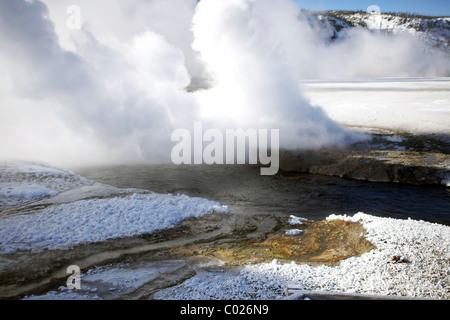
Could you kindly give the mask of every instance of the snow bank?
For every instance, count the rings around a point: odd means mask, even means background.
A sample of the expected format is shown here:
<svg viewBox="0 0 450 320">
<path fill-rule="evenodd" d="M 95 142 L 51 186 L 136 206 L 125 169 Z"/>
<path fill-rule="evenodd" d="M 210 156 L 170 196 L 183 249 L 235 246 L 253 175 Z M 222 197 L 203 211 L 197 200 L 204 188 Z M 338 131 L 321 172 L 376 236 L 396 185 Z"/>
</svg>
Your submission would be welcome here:
<svg viewBox="0 0 450 320">
<path fill-rule="evenodd" d="M 61 288 L 62 290 L 58 292 L 59 291 L 51 291 L 44 295 L 36 296 L 27 296 L 22 300 L 40 300 L 44 301 L 57 300 L 68 300 L 72 301 L 77 300 L 102 300 L 100 297 L 87 294 L 80 294 L 66 288 L 65 289 Z"/>
<path fill-rule="evenodd" d="M 58 192 L 61 192 L 72 189 L 79 186 L 90 185 L 95 183 L 70 171 L 53 168 L 48 165 L 35 163 L 21 162 L 2 162 L 0 165 L 0 185 L 12 184 L 14 185 L 37 184 L 52 189 Z"/>
<path fill-rule="evenodd" d="M 308 291 L 325 291 L 387 296 L 404 296 L 420 298 L 450 299 L 450 227 L 442 225 L 421 221 L 374 217 L 363 213 L 359 213 L 353 216 L 340 216 L 332 215 L 328 219 L 339 219 L 362 223 L 368 232 L 367 238 L 375 244 L 377 248 L 359 257 L 355 257 L 344 260 L 337 266 L 324 266 L 298 265 L 294 263 L 279 263 L 276 259 L 271 263 L 251 265 L 238 269 L 219 269 L 212 268 L 198 269 L 195 276 L 176 286 L 156 292 L 155 299 L 183 300 L 254 300 L 258 299 L 269 300 L 286 299 L 285 292 L 288 283 Z M 98 285 L 123 292 L 137 288 L 165 272 L 169 272 L 180 266 L 181 261 L 161 261 L 149 265 L 95 268 L 82 275 L 84 294 L 78 294 L 63 287 L 59 292 L 53 291 L 42 296 L 28 297 L 25 299 L 66 300 L 100 299 L 96 294 Z"/>
<path fill-rule="evenodd" d="M 286 235 L 291 236 L 296 236 L 301 234 L 302 232 L 302 230 L 296 229 L 289 229 L 291 230 L 286 230 L 285 233 Z"/>
<path fill-rule="evenodd" d="M 129 196 L 104 199 L 83 200 L 57 206 L 52 206 L 33 214 L 17 216 L 6 218 L 0 220 L 0 254 L 6 254 L 13 253 L 19 250 L 39 250 L 45 248 L 52 249 L 67 248 L 80 243 L 103 241 L 108 239 L 148 234 L 158 230 L 174 227 L 185 219 L 193 217 L 197 217 L 215 212 L 228 213 L 230 208 L 220 205 L 219 203 L 199 198 L 191 198 L 184 195 L 134 194 Z"/>
<path fill-rule="evenodd" d="M 149 282 L 157 278 L 163 274 L 172 272 L 178 269 L 186 263 L 181 260 L 173 260 L 171 261 L 151 262 L 140 265 L 121 265 L 117 267 L 105 267 L 107 268 L 98 267 L 88 270 L 82 277 L 83 286 L 95 292 L 96 288 L 95 284 L 99 282 L 106 284 L 115 290 L 122 291 L 129 289 L 136 289 Z"/>
<path fill-rule="evenodd" d="M 355 13 L 345 16 L 346 20 L 356 25 L 365 24 L 366 27 L 371 30 L 391 30 L 393 34 L 409 33 L 410 34 L 417 35 L 431 50 L 434 47 L 448 47 L 447 43 L 450 36 L 450 22 L 449 18 L 414 18 L 384 14 L 374 14 Z"/>
<path fill-rule="evenodd" d="M 40 200 L 50 196 L 54 196 L 66 191 L 84 186 L 93 185 L 94 182 L 77 175 L 70 171 L 53 168 L 47 165 L 34 163 L 18 162 L 4 162 L 0 164 L 0 210 L 2 210 Z"/>
<path fill-rule="evenodd" d="M 62 170 L 39 164 L 20 162 L 6 162 L 0 164 L 0 210 L 52 197 L 49 201 L 38 202 L 49 206 L 44 209 L 27 214 L 0 219 L 0 254 L 7 254 L 22 250 L 31 250 L 67 248 L 78 244 L 151 233 L 158 230 L 174 227 L 185 219 L 215 212 L 229 212 L 229 208 L 205 199 L 188 197 L 184 195 L 161 195 L 135 189 L 120 189 L 99 184 L 77 175 L 70 171 Z M 80 199 L 97 194 L 97 198 L 86 200 Z"/>
<path fill-rule="evenodd" d="M 347 81 L 336 81 L 330 82 L 322 81 L 310 82 L 302 84 L 305 95 L 311 100 L 312 104 L 321 106 L 332 119 L 344 125 L 372 128 L 382 128 L 392 130 L 404 131 L 416 134 L 441 134 L 448 135 L 450 131 L 449 121 L 450 117 L 450 78 L 419 79 L 409 78 L 390 79 L 362 79 Z"/>
<path fill-rule="evenodd" d="M 291 225 L 299 225 L 303 224 L 304 221 L 307 221 L 307 219 L 300 217 L 296 217 L 298 216 L 291 215 L 289 221 L 287 222 Z"/>
<path fill-rule="evenodd" d="M 281 264 L 275 260 L 271 263 L 253 265 L 244 267 L 238 274 L 204 271 L 180 285 L 161 291 L 154 296 L 158 299 L 284 299 L 286 286 L 292 284 L 305 290 L 342 292 L 378 295 L 404 296 L 421 298 L 450 299 L 450 227 L 429 222 L 376 217 L 361 213 L 352 217 L 342 216 L 330 216 L 329 219 L 343 219 L 361 222 L 368 232 L 367 237 L 377 248 L 359 257 L 355 257 L 344 260 L 337 266 L 317 266 L 289 264 Z"/>
<path fill-rule="evenodd" d="M 59 291 L 51 291 L 41 295 L 34 295 L 25 297 L 24 300 L 98 300 L 123 299 L 124 296 L 133 292 L 144 285 L 149 283 L 162 276 L 169 275 L 174 272 L 187 266 L 185 260 L 166 260 L 164 261 L 158 261 L 128 264 L 129 263 L 114 265 L 109 265 L 90 269 L 81 275 L 81 290 L 71 290 L 64 286 L 58 288 Z M 209 262 L 204 266 L 212 266 Z"/>
<path fill-rule="evenodd" d="M 26 185 L 22 186 L 16 186 L 2 187 L 0 190 L 0 206 L 4 207 L 26 203 L 35 201 L 46 197 L 53 196 L 57 196 L 58 192 L 48 188 L 37 185 Z"/>
</svg>

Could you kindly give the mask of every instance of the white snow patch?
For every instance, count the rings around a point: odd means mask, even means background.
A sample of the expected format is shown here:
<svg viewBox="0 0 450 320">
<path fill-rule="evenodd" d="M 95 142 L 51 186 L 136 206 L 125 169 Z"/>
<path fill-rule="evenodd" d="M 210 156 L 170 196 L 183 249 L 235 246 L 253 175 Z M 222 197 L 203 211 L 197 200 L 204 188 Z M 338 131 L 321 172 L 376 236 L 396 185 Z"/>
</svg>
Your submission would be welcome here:
<svg viewBox="0 0 450 320">
<path fill-rule="evenodd" d="M 307 219 L 299 217 L 292 215 L 291 214 L 289 221 L 287 222 L 291 225 L 299 225 L 303 224 L 304 221 L 307 221 Z"/>
<path fill-rule="evenodd" d="M 89 270 L 82 277 L 82 283 L 100 281 L 108 284 L 116 289 L 121 290 L 128 288 L 136 289 L 148 282 L 152 281 L 162 274 L 169 273 L 178 269 L 185 262 L 176 260 L 174 261 L 166 261 L 150 263 L 143 266 L 132 266 L 126 265 L 117 267 L 105 268 L 97 268 Z"/>
<path fill-rule="evenodd" d="M 23 162 L 2 162 L 0 165 L 0 210 L 2 210 L 21 205 L 40 200 L 49 197 L 55 196 L 63 192 L 85 186 L 93 185 L 94 182 L 77 175 L 70 171 L 53 168 L 47 165 Z"/>
<path fill-rule="evenodd" d="M 22 299 L 23 300 L 45 300 L 43 301 L 52 300 L 64 300 L 62 301 L 68 300 L 72 301 L 83 300 L 102 300 L 101 298 L 95 295 L 94 296 L 86 294 L 81 294 L 63 287 L 61 287 L 59 292 L 57 291 L 51 291 L 47 293 L 44 295 L 34 296 L 36 295 L 31 296 L 27 296 Z"/>
<path fill-rule="evenodd" d="M 291 230 L 286 230 L 285 233 L 286 235 L 291 236 L 296 236 L 301 234 L 302 232 L 302 230 L 296 229 L 289 229 Z"/>
<path fill-rule="evenodd" d="M 351 216 L 330 216 L 329 219 L 341 219 L 361 222 L 368 232 L 367 239 L 373 243 L 377 248 L 359 257 L 354 257 L 344 260 L 337 266 L 324 266 L 297 265 L 293 263 L 284 264 L 277 262 L 245 266 L 238 274 L 205 271 L 177 286 L 160 291 L 155 295 L 155 299 L 242 299 L 285 299 L 285 289 L 288 284 L 294 284 L 299 288 L 309 291 L 327 291 L 387 296 L 404 296 L 420 298 L 450 299 L 450 227 L 429 222 L 376 217 L 361 213 Z M 392 257 L 403 257 L 407 263 L 396 263 Z"/>
<path fill-rule="evenodd" d="M 312 104 L 321 106 L 332 119 L 344 125 L 371 128 L 381 128 L 421 134 L 450 134 L 449 122 L 450 116 L 450 78 L 417 79 L 413 78 L 367 79 L 333 81 L 310 81 L 302 84 L 303 91 L 307 97 L 311 99 Z"/>
<path fill-rule="evenodd" d="M 392 135 L 394 136 L 385 136 L 385 139 L 391 142 L 403 142 L 404 140 L 404 138 L 400 136 L 396 135 Z"/>
<path fill-rule="evenodd" d="M 200 198 L 191 198 L 184 195 L 134 194 L 129 196 L 104 199 L 83 200 L 46 208 L 36 213 L 4 218 L 0 220 L 0 254 L 6 254 L 13 253 L 19 250 L 31 250 L 67 248 L 82 243 L 103 241 L 109 239 L 148 234 L 158 230 L 174 227 L 187 218 L 198 217 L 215 212 L 220 213 L 230 213 L 229 208 L 218 203 Z"/>
<path fill-rule="evenodd" d="M 49 188 L 37 185 L 23 185 L 21 186 L 11 186 L 0 188 L 0 208 L 4 208 L 10 206 L 14 206 L 35 201 L 51 196 L 55 196 L 59 193 Z"/>
</svg>

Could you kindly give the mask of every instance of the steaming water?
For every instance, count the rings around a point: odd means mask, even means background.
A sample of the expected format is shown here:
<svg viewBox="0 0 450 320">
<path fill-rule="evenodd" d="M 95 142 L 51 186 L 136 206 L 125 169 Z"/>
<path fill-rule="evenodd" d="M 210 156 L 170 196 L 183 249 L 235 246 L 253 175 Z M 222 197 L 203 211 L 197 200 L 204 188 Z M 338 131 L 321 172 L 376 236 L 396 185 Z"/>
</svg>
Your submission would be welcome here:
<svg viewBox="0 0 450 320">
<path fill-rule="evenodd" d="M 439 77 L 450 75 L 450 59 L 437 49 L 424 51 L 424 45 L 419 38 L 408 34 L 389 36 L 354 27 L 337 41 L 329 43 L 331 29 L 321 24 L 317 25 L 302 13 L 297 1 L 289 0 L 218 0 L 122 1 L 118 0 L 76 1 L 82 10 L 82 26 L 79 31 L 68 28 L 67 1 L 0 1 L 0 68 L 0 160 L 21 159 L 51 163 L 59 167 L 112 163 L 158 162 L 169 158 L 172 145 L 169 138 L 175 129 L 189 129 L 195 121 L 202 120 L 208 127 L 217 129 L 240 128 L 284 129 L 280 136 L 280 147 L 287 149 L 338 146 L 358 138 L 342 128 L 340 124 L 353 124 L 366 118 L 365 124 L 384 127 L 396 118 L 395 125 L 404 122 L 404 115 L 409 115 L 411 105 L 416 109 L 413 127 L 434 122 L 427 109 L 442 110 L 448 105 L 446 91 L 434 92 L 435 100 L 428 106 L 418 105 L 416 88 L 398 98 L 389 83 L 375 88 L 340 86 L 345 94 L 322 88 L 309 85 L 305 93 L 299 87 L 299 81 L 306 79 L 337 79 L 383 77 Z M 212 89 L 188 93 L 184 90 L 192 80 Z M 441 114 L 439 119 L 448 120 L 447 114 Z M 378 109 L 371 110 L 375 100 Z M 448 130 L 447 120 L 442 127 Z"/>
<path fill-rule="evenodd" d="M 266 214 L 296 215 L 312 219 L 322 219 L 332 214 L 345 214 L 352 215 L 360 211 L 370 214 L 404 219 L 408 217 L 450 225 L 450 193 L 448 189 L 437 187 L 429 187 L 400 184 L 376 183 L 365 182 L 308 174 L 280 174 L 276 176 L 259 176 L 259 168 L 248 166 L 177 166 L 169 165 L 158 165 L 122 166 L 79 169 L 77 173 L 94 180 L 119 187 L 141 188 L 159 193 L 177 193 L 207 198 L 229 206 L 234 214 Z"/>
</svg>

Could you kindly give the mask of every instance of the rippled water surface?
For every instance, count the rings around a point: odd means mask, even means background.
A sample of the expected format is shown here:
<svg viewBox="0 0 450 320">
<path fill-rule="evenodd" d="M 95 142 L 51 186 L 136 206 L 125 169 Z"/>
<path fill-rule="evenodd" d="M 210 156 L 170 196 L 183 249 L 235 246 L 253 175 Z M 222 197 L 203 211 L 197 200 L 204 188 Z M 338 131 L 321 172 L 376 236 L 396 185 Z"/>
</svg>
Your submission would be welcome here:
<svg viewBox="0 0 450 320">
<path fill-rule="evenodd" d="M 397 184 L 363 182 L 332 177 L 306 174 L 279 174 L 275 176 L 260 176 L 259 168 L 246 166 L 177 166 L 169 165 L 143 165 L 88 168 L 73 170 L 81 175 L 99 182 L 124 188 L 140 188 L 160 193 L 182 194 L 207 198 L 230 206 L 232 213 L 255 214 L 265 213 L 301 216 L 312 219 L 322 219 L 331 214 L 353 214 L 361 211 L 373 215 L 426 220 L 450 225 L 450 192 L 448 188 Z"/>
</svg>

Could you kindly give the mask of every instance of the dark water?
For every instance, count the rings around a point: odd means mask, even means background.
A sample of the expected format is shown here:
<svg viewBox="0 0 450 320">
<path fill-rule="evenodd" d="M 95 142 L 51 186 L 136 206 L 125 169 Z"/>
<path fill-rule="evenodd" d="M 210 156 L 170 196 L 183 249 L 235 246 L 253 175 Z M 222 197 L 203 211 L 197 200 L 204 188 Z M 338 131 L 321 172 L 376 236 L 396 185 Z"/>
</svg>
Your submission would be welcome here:
<svg viewBox="0 0 450 320">
<path fill-rule="evenodd" d="M 258 168 L 246 166 L 206 166 L 141 165 L 137 166 L 122 166 L 78 169 L 76 173 L 99 182 L 123 188 L 140 188 L 160 193 L 184 194 L 206 198 L 217 201 L 230 207 L 232 212 L 245 214 L 262 213 L 289 215 L 296 215 L 312 219 L 322 219 L 332 214 L 343 214 L 352 215 L 359 212 L 380 216 L 385 216 L 404 219 L 408 217 L 450 225 L 450 190 L 440 187 L 429 187 L 400 184 L 374 183 L 350 180 L 324 176 L 305 174 L 279 174 L 275 176 L 260 176 Z"/>
</svg>

